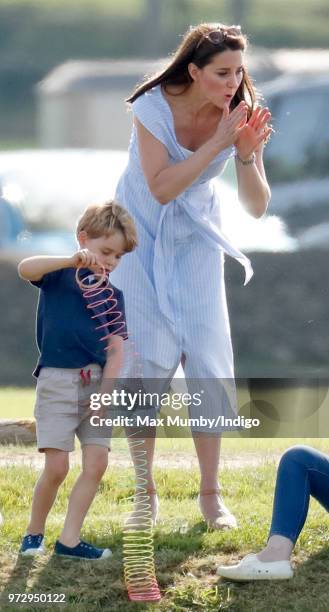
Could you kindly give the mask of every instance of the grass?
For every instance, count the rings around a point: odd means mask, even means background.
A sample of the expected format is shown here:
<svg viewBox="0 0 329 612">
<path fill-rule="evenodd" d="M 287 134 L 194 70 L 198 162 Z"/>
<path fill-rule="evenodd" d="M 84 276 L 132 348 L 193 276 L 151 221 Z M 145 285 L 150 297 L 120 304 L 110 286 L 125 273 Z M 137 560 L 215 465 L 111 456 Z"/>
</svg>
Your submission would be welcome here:
<svg viewBox="0 0 329 612">
<path fill-rule="evenodd" d="M 243 13 L 241 21 L 251 37 L 251 42 L 272 47 L 282 46 L 326 46 L 326 27 L 328 15 L 328 3 L 324 0 L 289 0 L 277 0 L 275 6 L 277 11 L 271 11 L 273 3 L 268 0 L 250 0 L 244 3 L 247 9 Z M 15 7 L 17 11 L 29 9 L 34 10 L 37 16 L 37 24 L 41 16 L 53 13 L 55 20 L 65 11 L 67 15 L 74 13 L 78 15 L 85 13 L 97 14 L 112 18 L 141 19 L 147 12 L 148 0 L 79 0 L 0 0 L 0 10 Z M 165 30 L 177 29 L 177 34 L 183 32 L 190 23 L 197 23 L 201 21 L 213 21 L 232 22 L 235 9 L 223 0 L 205 0 L 201 3 L 196 0 L 182 0 L 178 3 L 174 0 L 167 0 L 165 10 L 162 11 L 162 21 Z"/>
<path fill-rule="evenodd" d="M 233 612 L 270 612 L 280 610 L 296 612 L 327 611 L 329 591 L 327 578 L 329 557 L 328 516 L 318 504 L 312 501 L 308 521 L 295 549 L 293 561 L 297 569 L 294 579 L 286 583 L 255 583 L 233 584 L 217 578 L 215 571 L 217 564 L 234 562 L 250 551 L 259 549 L 265 544 L 271 514 L 276 468 L 274 458 L 286 448 L 296 443 L 297 439 L 244 439 L 231 437 L 223 439 L 223 458 L 241 457 L 260 456 L 264 461 L 257 467 L 222 468 L 221 479 L 225 501 L 239 519 L 239 530 L 224 533 L 207 531 L 196 504 L 199 478 L 197 469 L 181 469 L 179 459 L 193 455 L 193 443 L 189 438 L 171 439 L 158 438 L 156 458 L 168 459 L 168 468 L 154 470 L 161 503 L 161 510 L 154 536 L 154 546 L 157 574 L 163 597 L 159 604 L 135 604 L 128 602 L 122 574 L 122 534 L 124 501 L 133 491 L 133 475 L 131 467 L 123 469 L 115 465 L 116 455 L 127 456 L 127 445 L 125 439 L 113 439 L 113 461 L 104 478 L 83 529 L 83 537 L 100 546 L 110 546 L 114 554 L 112 560 L 96 565 L 53 558 L 51 551 L 64 520 L 69 492 L 78 473 L 78 467 L 73 467 L 58 496 L 47 523 L 47 555 L 35 560 L 18 558 L 17 551 L 28 519 L 33 488 L 39 472 L 30 465 L 9 464 L 0 468 L 0 507 L 5 519 L 1 532 L 0 549 L 0 612 L 12 611 L 17 605 L 8 602 L 8 593 L 65 593 L 66 605 L 56 607 L 69 612 L 97 612 L 104 609 L 114 612 L 151 610 L 177 612 L 229 610 Z M 0 389 L 0 417 L 31 417 L 33 408 L 34 389 Z M 3 458 L 14 459 L 15 455 L 36 452 L 34 447 L 1 446 L 0 453 Z M 328 440 L 303 439 L 298 441 L 328 451 Z M 37 612 L 41 606 L 30 604 L 19 609 Z M 170 466 L 170 458 L 178 460 L 178 470 Z M 54 605 L 42 605 L 43 610 L 52 610 Z"/>
<path fill-rule="evenodd" d="M 231 610 L 235 612 L 285 610 L 301 611 L 326 610 L 329 591 L 327 576 L 329 556 L 327 531 L 329 526 L 328 517 L 318 504 L 312 503 L 308 521 L 295 551 L 294 560 L 297 565 L 296 577 L 288 583 L 255 583 L 236 585 L 219 580 L 215 574 L 216 565 L 236 560 L 249 551 L 259 549 L 265 542 L 270 518 L 275 472 L 275 466 L 269 463 L 257 469 L 224 470 L 222 476 L 225 499 L 239 519 L 240 527 L 236 532 L 208 532 L 201 520 L 196 503 L 198 475 L 196 471 L 172 470 L 155 470 L 161 502 L 161 515 L 154 537 L 155 555 L 158 579 L 163 595 L 162 603 L 155 605 L 136 605 L 128 602 L 122 578 L 122 498 L 132 493 L 132 474 L 130 470 L 123 474 L 118 470 L 109 470 L 103 481 L 85 525 L 83 535 L 97 545 L 109 545 L 114 551 L 113 559 L 97 565 L 54 559 L 50 552 L 64 519 L 68 494 L 77 475 L 77 468 L 73 469 L 61 490 L 50 516 L 47 529 L 47 556 L 36 560 L 18 559 L 17 552 L 21 537 L 27 522 L 33 487 L 37 474 L 29 468 L 13 466 L 0 470 L 1 507 L 6 520 L 3 526 L 0 550 L 2 562 L 0 572 L 0 585 L 3 590 L 1 611 L 13 610 L 15 606 L 8 603 L 8 593 L 66 593 L 66 603 L 63 610 L 79 612 L 90 612 L 105 609 L 117 612 L 134 610 L 199 611 Z M 26 610 L 40 610 L 37 606 L 29 605 Z"/>
<path fill-rule="evenodd" d="M 34 400 L 34 389 L 28 388 L 19 388 L 9 387 L 7 388 L 0 388 L 0 418 L 4 419 L 15 418 L 32 418 L 33 414 Z"/>
</svg>

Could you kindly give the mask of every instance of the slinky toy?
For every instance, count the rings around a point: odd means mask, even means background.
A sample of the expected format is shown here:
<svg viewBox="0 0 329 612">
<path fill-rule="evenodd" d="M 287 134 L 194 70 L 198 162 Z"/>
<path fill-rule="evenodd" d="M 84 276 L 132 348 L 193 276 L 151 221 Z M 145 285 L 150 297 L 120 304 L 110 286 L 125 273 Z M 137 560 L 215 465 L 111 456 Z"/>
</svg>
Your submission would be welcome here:
<svg viewBox="0 0 329 612">
<path fill-rule="evenodd" d="M 123 555 L 124 577 L 129 599 L 133 601 L 160 601 L 161 595 L 155 572 L 152 511 L 149 496 L 147 492 L 147 462 L 146 451 L 142 449 L 146 441 L 136 437 L 140 432 L 136 431 L 127 436 L 128 442 L 134 462 L 136 471 L 136 493 L 125 501 L 132 501 L 134 505 L 133 511 L 129 513 L 124 523 L 123 534 Z M 105 333 L 100 340 L 106 342 L 104 349 L 108 349 L 109 341 L 112 335 L 121 333 L 126 339 L 130 334 L 124 335 L 125 325 L 123 313 L 118 310 L 113 288 L 111 287 L 109 277 L 104 268 L 100 274 L 90 274 L 80 279 L 80 267 L 76 271 L 76 281 L 82 292 L 84 298 L 88 301 L 86 308 L 99 311 L 90 318 L 110 317 L 112 319 L 95 327 L 96 331 L 104 329 Z M 131 350 L 130 355 L 134 361 L 134 367 L 138 367 L 138 354 Z M 129 348 L 133 349 L 133 344 L 129 339 Z M 129 350 L 125 358 L 129 360 Z M 139 372 L 137 378 L 141 378 Z"/>
</svg>

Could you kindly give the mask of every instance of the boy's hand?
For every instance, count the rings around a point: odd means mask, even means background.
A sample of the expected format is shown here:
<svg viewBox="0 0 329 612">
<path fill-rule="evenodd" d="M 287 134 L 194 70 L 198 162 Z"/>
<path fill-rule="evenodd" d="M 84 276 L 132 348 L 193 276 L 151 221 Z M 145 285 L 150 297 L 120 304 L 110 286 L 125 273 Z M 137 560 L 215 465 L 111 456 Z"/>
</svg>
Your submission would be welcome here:
<svg viewBox="0 0 329 612">
<path fill-rule="evenodd" d="M 73 267 L 83 267 L 92 269 L 94 271 L 100 271 L 103 269 L 103 265 L 96 254 L 92 252 L 87 249 L 81 249 L 74 254 L 71 259 Z"/>
</svg>

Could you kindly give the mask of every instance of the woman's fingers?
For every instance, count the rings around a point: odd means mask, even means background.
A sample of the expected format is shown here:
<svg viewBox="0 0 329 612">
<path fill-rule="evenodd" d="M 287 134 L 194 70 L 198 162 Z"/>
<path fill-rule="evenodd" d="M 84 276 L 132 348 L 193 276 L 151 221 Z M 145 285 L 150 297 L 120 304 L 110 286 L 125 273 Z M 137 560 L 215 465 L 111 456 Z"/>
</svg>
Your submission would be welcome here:
<svg viewBox="0 0 329 612">
<path fill-rule="evenodd" d="M 271 116 L 271 114 L 268 109 L 262 109 L 262 110 L 257 116 L 253 125 L 253 126 L 256 131 L 263 128 L 266 123 L 270 120 Z"/>
<path fill-rule="evenodd" d="M 262 109 L 260 106 L 257 106 L 253 111 L 248 123 L 250 127 L 254 127 L 254 125 Z"/>
<path fill-rule="evenodd" d="M 237 116 L 242 113 L 245 113 L 247 110 L 247 105 L 244 101 L 240 102 L 238 106 L 230 113 L 229 117 L 231 120 L 235 120 L 236 116 Z"/>
<path fill-rule="evenodd" d="M 237 129 L 241 129 L 245 127 L 247 123 L 247 113 L 243 114 L 245 115 L 242 115 L 237 122 L 235 122 L 234 127 L 235 131 Z"/>
<path fill-rule="evenodd" d="M 224 104 L 222 116 L 220 120 L 220 123 L 229 125 L 236 120 L 237 117 L 242 115 L 245 112 L 244 107 L 245 109 L 245 104 L 240 103 L 234 110 L 230 112 L 229 109 L 229 103 L 225 104 Z"/>
<path fill-rule="evenodd" d="M 261 143 L 261 142 L 265 140 L 270 136 L 273 131 L 273 129 L 271 128 L 269 128 L 267 129 L 261 133 L 261 134 L 257 139 L 257 145 Z"/>
<path fill-rule="evenodd" d="M 252 127 L 256 130 L 257 130 L 265 124 L 271 118 L 271 114 L 267 106 L 263 108 L 259 106 L 254 110 L 251 117 L 250 118 L 248 123 L 250 127 Z"/>
<path fill-rule="evenodd" d="M 229 134 L 231 134 L 235 141 L 237 136 L 240 132 L 240 131 L 244 129 L 247 122 L 247 111 L 242 108 L 231 120 L 228 126 L 227 130 Z"/>
<path fill-rule="evenodd" d="M 232 112 L 229 118 L 229 122 L 228 125 L 230 125 L 234 130 L 234 128 L 242 123 L 245 123 L 247 119 L 247 112 L 245 108 L 241 106 L 241 109 L 237 113 L 233 115 Z"/>
<path fill-rule="evenodd" d="M 271 118 L 271 115 L 268 111 L 260 116 L 257 122 L 257 126 L 256 129 L 261 129 L 268 123 Z"/>
<path fill-rule="evenodd" d="M 224 104 L 222 117 L 221 118 L 222 120 L 227 118 L 229 115 L 229 103 L 225 103 L 227 104 Z"/>
<path fill-rule="evenodd" d="M 246 106 L 245 102 L 241 102 L 241 103 L 231 111 L 229 111 L 229 103 L 224 104 L 223 110 L 222 119 L 230 120 L 234 119 L 237 115 L 243 111 Z"/>
</svg>

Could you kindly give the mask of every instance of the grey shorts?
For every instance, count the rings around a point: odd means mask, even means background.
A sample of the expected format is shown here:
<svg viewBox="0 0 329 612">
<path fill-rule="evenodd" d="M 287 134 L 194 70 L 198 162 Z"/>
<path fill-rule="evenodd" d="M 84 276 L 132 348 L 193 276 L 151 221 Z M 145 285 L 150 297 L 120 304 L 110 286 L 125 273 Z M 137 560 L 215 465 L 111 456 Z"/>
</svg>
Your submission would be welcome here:
<svg viewBox="0 0 329 612">
<path fill-rule="evenodd" d="M 97 438 L 90 435 L 89 415 L 88 411 L 91 393 L 99 393 L 102 376 L 102 368 L 97 364 L 89 364 L 83 368 L 85 373 L 90 369 L 90 378 L 83 379 L 80 374 L 81 368 L 64 368 L 42 367 L 37 382 L 34 414 L 36 421 L 36 429 L 38 450 L 42 453 L 46 447 L 66 451 L 74 451 L 75 434 L 80 441 L 81 445 L 91 444 L 110 448 L 110 438 Z"/>
</svg>

